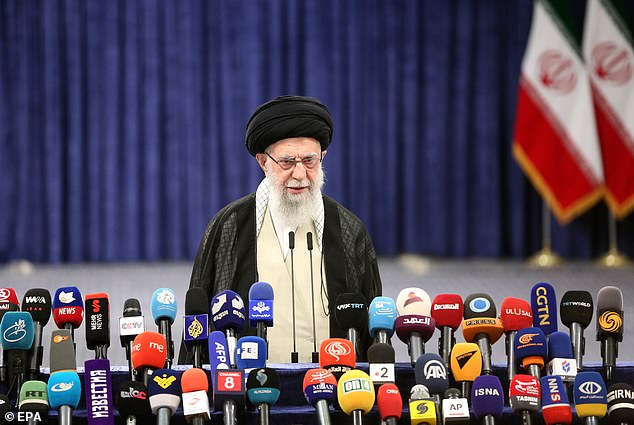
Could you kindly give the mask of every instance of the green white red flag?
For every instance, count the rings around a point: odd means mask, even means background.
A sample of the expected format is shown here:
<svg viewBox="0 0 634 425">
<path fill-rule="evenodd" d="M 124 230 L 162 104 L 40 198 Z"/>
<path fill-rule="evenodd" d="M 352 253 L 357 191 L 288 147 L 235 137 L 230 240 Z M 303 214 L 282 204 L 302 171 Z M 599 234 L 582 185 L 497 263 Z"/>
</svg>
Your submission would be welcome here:
<svg viewBox="0 0 634 425">
<path fill-rule="evenodd" d="M 634 210 L 634 53 L 632 37 L 632 28 L 623 9 L 623 2 L 607 0 L 588 0 L 584 29 L 583 52 L 591 83 L 597 127 L 601 148 L 606 190 L 605 195 L 607 204 L 617 218 L 622 218 Z"/>
<path fill-rule="evenodd" d="M 519 87 L 513 150 L 513 154 L 527 176 L 561 223 L 566 223 L 592 206 L 603 196 L 603 169 L 595 122 L 589 78 L 582 58 L 578 34 L 573 31 L 568 2 L 557 0 L 536 0 L 534 4 L 532 25 L 522 65 Z"/>
</svg>

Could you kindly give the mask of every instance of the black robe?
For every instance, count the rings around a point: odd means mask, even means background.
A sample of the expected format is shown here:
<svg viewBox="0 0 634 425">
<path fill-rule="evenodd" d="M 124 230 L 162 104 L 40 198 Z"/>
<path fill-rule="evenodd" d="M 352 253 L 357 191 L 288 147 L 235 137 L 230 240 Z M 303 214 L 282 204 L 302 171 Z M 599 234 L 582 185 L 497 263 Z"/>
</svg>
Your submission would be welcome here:
<svg viewBox="0 0 634 425">
<path fill-rule="evenodd" d="M 213 296 L 221 291 L 229 289 L 238 293 L 247 304 L 249 290 L 252 284 L 258 281 L 257 266 L 257 257 L 255 192 L 227 205 L 214 216 L 207 226 L 199 247 L 194 264 L 189 287 L 202 287 L 207 291 L 210 301 Z M 329 304 L 330 337 L 346 338 L 347 330 L 339 327 L 334 316 L 335 302 L 339 294 L 352 292 L 364 294 L 367 304 L 376 296 L 382 295 L 382 288 L 375 251 L 368 233 L 360 219 L 328 196 L 323 195 L 324 209 L 324 228 L 322 246 Z M 364 359 L 370 342 L 367 328 L 362 330 L 361 353 Z M 246 328 L 240 335 L 254 334 L 254 329 Z M 180 363 L 186 357 L 181 346 Z"/>
</svg>

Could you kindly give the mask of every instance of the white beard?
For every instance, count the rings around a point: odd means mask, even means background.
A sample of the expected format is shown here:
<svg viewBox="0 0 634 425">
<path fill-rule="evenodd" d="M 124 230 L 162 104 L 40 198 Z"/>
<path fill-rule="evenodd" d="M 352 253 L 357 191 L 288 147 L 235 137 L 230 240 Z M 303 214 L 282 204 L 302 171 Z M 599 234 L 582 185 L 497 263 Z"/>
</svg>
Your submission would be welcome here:
<svg viewBox="0 0 634 425">
<path fill-rule="evenodd" d="M 313 183 L 307 178 L 303 180 L 290 179 L 285 183 L 290 187 L 298 187 L 309 186 L 308 191 L 300 194 L 293 194 L 289 193 L 284 184 L 280 183 L 276 175 L 271 168 L 272 166 L 271 162 L 267 161 L 266 165 L 267 171 L 266 175 L 269 182 L 270 193 L 269 198 L 269 207 L 275 210 L 289 227 L 296 228 L 308 223 L 313 219 L 315 212 L 319 210 L 322 202 L 322 195 L 321 190 L 324 183 L 324 172 L 321 166 L 318 169 L 316 181 Z"/>
</svg>

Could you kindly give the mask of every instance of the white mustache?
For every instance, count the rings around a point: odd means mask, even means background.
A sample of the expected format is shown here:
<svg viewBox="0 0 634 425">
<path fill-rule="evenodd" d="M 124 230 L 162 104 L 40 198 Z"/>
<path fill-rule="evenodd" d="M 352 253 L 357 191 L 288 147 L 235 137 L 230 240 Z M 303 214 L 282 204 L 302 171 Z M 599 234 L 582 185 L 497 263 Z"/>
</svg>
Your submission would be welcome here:
<svg viewBox="0 0 634 425">
<path fill-rule="evenodd" d="M 287 188 L 296 188 L 311 187 L 312 185 L 310 181 L 309 180 L 303 181 L 293 180 L 287 182 L 286 185 Z"/>
</svg>

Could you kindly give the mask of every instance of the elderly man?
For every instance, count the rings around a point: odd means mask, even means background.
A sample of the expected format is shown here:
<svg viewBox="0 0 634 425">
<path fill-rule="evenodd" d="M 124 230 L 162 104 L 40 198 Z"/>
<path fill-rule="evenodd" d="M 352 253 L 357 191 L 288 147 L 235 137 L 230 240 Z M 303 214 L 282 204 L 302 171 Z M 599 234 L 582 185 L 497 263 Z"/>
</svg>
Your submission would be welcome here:
<svg viewBox="0 0 634 425">
<path fill-rule="evenodd" d="M 315 98 L 296 96 L 281 96 L 261 105 L 252 115 L 247 125 L 246 144 L 249 153 L 254 156 L 265 175 L 256 191 L 227 205 L 212 218 L 201 241 L 194 265 L 190 285 L 206 288 L 210 297 L 223 290 L 230 289 L 238 292 L 246 302 L 251 285 L 259 280 L 273 285 L 275 295 L 274 326 L 268 330 L 269 362 L 288 362 L 293 348 L 293 304 L 296 316 L 296 343 L 300 362 L 310 361 L 313 348 L 312 312 L 314 308 L 316 323 L 316 346 L 329 337 L 345 337 L 346 331 L 338 326 L 333 316 L 337 295 L 344 293 L 362 293 L 368 301 L 381 293 L 381 285 L 375 252 L 370 238 L 362 222 L 352 213 L 322 192 L 324 177 L 322 164 L 332 137 L 332 119 L 326 107 Z M 295 235 L 294 256 L 289 254 L 289 234 L 292 230 Z M 308 232 L 314 241 L 312 252 L 312 268 L 307 242 Z M 314 298 L 311 292 L 311 269 L 313 274 Z M 294 269 L 294 292 L 292 288 L 291 269 Z"/>
</svg>

